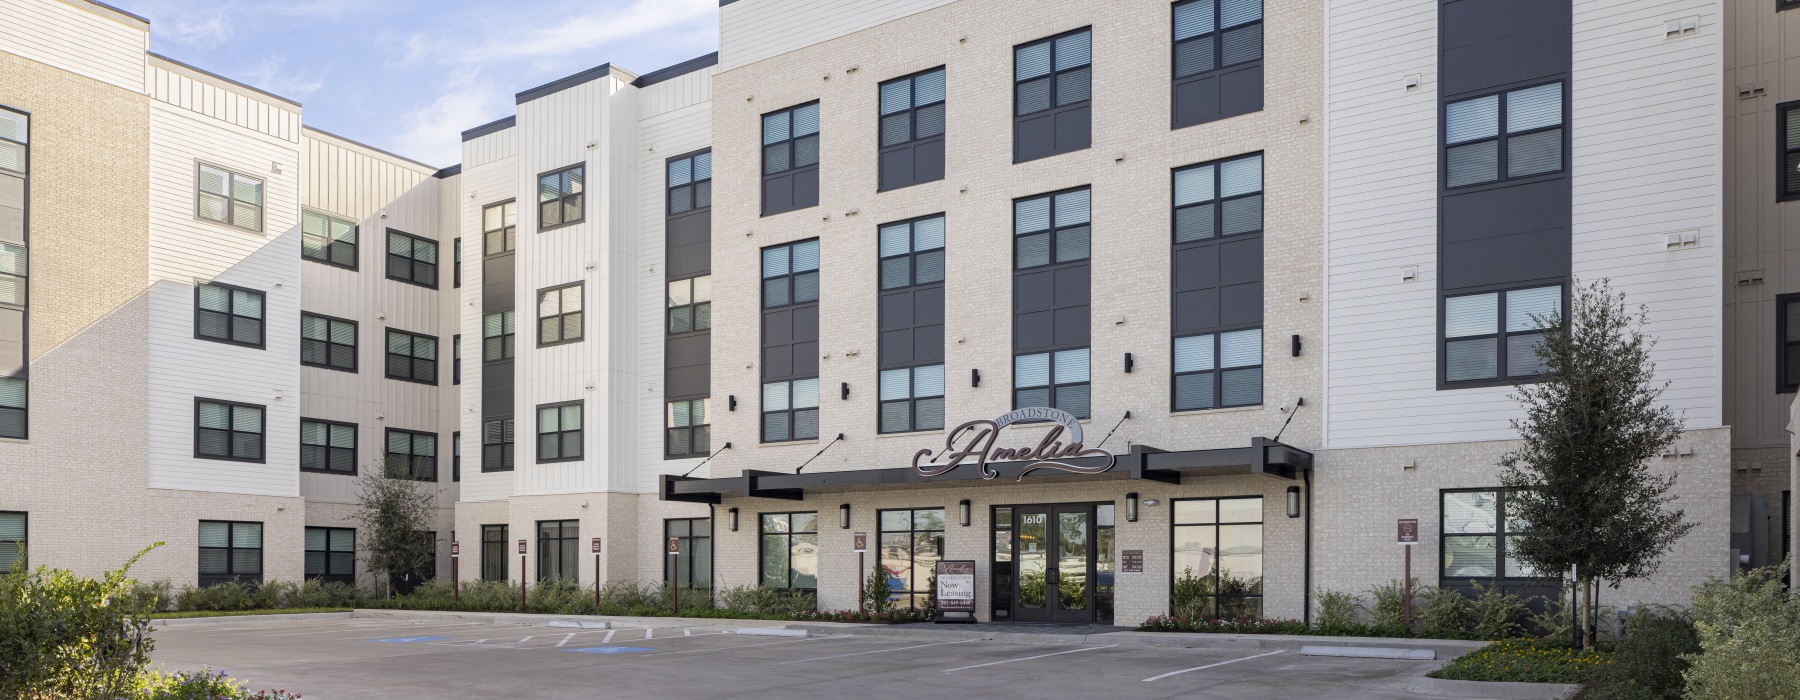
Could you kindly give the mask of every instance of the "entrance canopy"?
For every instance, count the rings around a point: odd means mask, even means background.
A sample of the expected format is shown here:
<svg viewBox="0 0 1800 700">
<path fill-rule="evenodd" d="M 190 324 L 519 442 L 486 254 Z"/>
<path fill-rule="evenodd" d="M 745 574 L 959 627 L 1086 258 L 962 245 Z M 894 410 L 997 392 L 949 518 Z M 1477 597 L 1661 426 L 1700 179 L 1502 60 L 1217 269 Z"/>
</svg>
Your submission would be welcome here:
<svg viewBox="0 0 1800 700">
<path fill-rule="evenodd" d="M 935 476 L 924 476 L 910 467 L 836 471 L 794 474 L 745 469 L 739 477 L 705 478 L 663 475 L 660 484 L 660 500 L 718 504 L 727 496 L 803 500 L 807 491 L 868 487 L 924 488 L 952 481 L 967 485 L 1014 483 L 1034 461 L 989 462 L 988 466 L 1000 474 L 994 479 L 983 479 L 979 464 L 964 463 Z M 1291 480 L 1312 469 L 1313 455 L 1303 450 L 1259 437 L 1249 447 L 1171 452 L 1143 445 L 1133 445 L 1128 453 L 1119 455 L 1110 469 L 1094 474 L 1114 474 L 1179 485 L 1183 476 L 1258 474 Z M 1075 477 L 1062 472 L 1039 470 L 1026 473 L 1026 480 L 1053 479 L 1063 482 Z M 1101 456 L 1057 460 L 1071 465 L 1098 467 L 1106 462 Z"/>
</svg>

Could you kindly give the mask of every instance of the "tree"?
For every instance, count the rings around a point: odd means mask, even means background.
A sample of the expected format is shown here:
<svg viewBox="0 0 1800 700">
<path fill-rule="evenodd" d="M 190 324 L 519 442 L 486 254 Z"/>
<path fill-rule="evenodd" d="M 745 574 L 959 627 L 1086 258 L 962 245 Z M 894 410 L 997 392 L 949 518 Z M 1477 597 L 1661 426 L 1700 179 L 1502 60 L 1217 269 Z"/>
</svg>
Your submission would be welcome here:
<svg viewBox="0 0 1800 700">
<path fill-rule="evenodd" d="M 1511 555 L 1544 574 L 1573 570 L 1582 597 L 1583 645 L 1593 647 L 1597 613 L 1592 602 L 1602 581 L 1616 588 L 1625 580 L 1652 575 L 1665 551 L 1696 525 L 1684 520 L 1684 510 L 1670 507 L 1677 475 L 1652 473 L 1649 463 L 1680 437 L 1683 421 L 1660 399 L 1669 382 L 1656 383 L 1648 350 L 1655 344 L 1642 333 L 1649 320 L 1646 306 L 1629 313 L 1623 299 L 1605 280 L 1574 288 L 1566 318 L 1536 318 L 1544 337 L 1535 350 L 1545 370 L 1538 384 L 1516 386 L 1516 396 L 1525 410 L 1524 418 L 1511 421 L 1523 444 L 1502 457 L 1500 484 L 1517 492 L 1509 501 L 1509 517 L 1526 523 L 1524 532 L 1508 544 Z"/>
<path fill-rule="evenodd" d="M 379 468 L 367 471 L 359 480 L 358 510 L 354 518 L 361 524 L 359 535 L 361 548 L 367 555 L 367 569 L 386 583 L 390 592 L 395 578 L 421 573 L 434 560 L 436 544 L 426 538 L 435 509 L 436 491 L 425 483 L 393 476 L 385 461 Z"/>
</svg>

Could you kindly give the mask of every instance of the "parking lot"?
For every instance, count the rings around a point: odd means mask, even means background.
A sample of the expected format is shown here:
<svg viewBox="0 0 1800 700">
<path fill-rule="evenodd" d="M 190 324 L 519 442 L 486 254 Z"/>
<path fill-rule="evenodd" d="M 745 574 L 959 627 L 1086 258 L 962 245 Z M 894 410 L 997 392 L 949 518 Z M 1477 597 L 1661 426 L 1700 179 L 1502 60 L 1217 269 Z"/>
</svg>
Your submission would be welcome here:
<svg viewBox="0 0 1800 700">
<path fill-rule="evenodd" d="M 735 626 L 584 629 L 483 623 L 365 619 L 290 621 L 235 620 L 157 630 L 154 659 L 169 669 L 220 669 L 256 688 L 282 688 L 315 700 L 362 698 L 793 698 L 877 696 L 1047 698 L 1121 697 L 1246 698 L 1423 698 L 1405 690 L 1406 683 L 1440 662 L 1312 657 L 1261 649 L 1173 649 L 1122 644 L 1040 645 L 969 639 L 907 639 L 867 635 L 794 638 L 735 634 Z"/>
</svg>

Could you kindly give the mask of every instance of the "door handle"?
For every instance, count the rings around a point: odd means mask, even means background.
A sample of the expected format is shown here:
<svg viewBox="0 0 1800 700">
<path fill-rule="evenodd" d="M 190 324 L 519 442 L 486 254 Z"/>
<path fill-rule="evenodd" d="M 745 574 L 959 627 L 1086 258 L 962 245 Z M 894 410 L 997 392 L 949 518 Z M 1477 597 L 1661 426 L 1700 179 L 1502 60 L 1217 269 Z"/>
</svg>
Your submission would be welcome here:
<svg viewBox="0 0 1800 700">
<path fill-rule="evenodd" d="M 1053 569 L 1046 572 L 1046 583 L 1050 585 L 1057 585 L 1059 582 L 1059 572 Z"/>
</svg>

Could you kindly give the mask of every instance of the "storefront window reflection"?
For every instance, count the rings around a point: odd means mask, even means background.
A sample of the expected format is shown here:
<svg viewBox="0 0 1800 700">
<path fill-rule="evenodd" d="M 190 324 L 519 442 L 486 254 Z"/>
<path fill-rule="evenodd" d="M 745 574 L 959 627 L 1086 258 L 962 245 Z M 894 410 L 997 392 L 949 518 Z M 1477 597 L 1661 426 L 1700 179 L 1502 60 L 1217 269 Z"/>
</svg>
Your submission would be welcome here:
<svg viewBox="0 0 1800 700">
<path fill-rule="evenodd" d="M 817 512 L 795 513 L 764 513 L 759 516 L 760 535 L 759 558 L 762 585 L 770 588 L 817 590 L 818 555 Z"/>
<path fill-rule="evenodd" d="M 931 579 L 937 562 L 942 556 L 944 532 L 944 508 L 931 509 L 885 510 L 879 513 L 880 565 L 887 576 L 893 599 L 899 604 L 915 608 L 925 607 L 931 595 Z"/>
<path fill-rule="evenodd" d="M 1171 613 L 1176 615 L 1200 618 L 1260 617 L 1262 609 L 1263 575 L 1262 517 L 1264 500 L 1260 497 L 1222 499 L 1186 499 L 1174 501 Z"/>
</svg>

